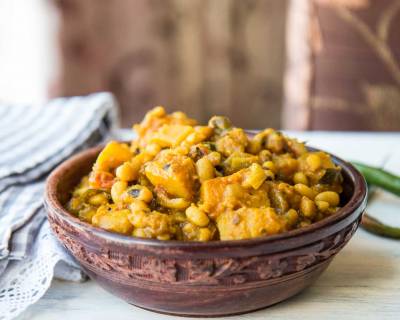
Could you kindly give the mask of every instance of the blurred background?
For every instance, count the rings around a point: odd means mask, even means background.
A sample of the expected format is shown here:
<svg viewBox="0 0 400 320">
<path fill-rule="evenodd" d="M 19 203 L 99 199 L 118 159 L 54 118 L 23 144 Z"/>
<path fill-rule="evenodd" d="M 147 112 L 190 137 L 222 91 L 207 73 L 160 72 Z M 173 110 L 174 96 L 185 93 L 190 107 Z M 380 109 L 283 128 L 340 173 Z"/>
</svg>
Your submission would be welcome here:
<svg viewBox="0 0 400 320">
<path fill-rule="evenodd" d="M 119 101 L 124 127 L 140 120 L 148 109 L 156 105 L 163 105 L 169 110 L 182 110 L 204 122 L 213 114 L 228 115 L 236 125 L 247 128 L 271 127 L 301 130 L 361 130 L 400 131 L 400 0 L 83 0 L 0 0 L 0 101 L 15 103 L 42 103 L 53 97 L 79 95 L 100 91 L 112 91 Z"/>
</svg>

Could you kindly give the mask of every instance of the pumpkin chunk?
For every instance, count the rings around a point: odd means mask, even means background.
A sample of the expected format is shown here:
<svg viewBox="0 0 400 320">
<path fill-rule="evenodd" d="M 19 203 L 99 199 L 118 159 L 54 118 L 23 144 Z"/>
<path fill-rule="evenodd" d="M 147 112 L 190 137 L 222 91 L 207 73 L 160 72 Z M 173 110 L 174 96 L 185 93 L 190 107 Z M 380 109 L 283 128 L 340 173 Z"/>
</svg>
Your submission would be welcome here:
<svg viewBox="0 0 400 320">
<path fill-rule="evenodd" d="M 194 132 L 193 126 L 183 125 L 164 125 L 156 132 L 154 134 L 150 139 L 149 143 L 155 143 L 163 147 L 173 147 L 177 146 L 190 134 Z"/>
<path fill-rule="evenodd" d="M 110 141 L 104 148 L 99 155 L 94 165 L 94 170 L 103 171 L 108 171 L 116 168 L 125 162 L 130 160 L 132 156 L 129 146 L 123 143 L 119 143 L 115 141 Z"/>
<path fill-rule="evenodd" d="M 161 186 L 171 195 L 186 199 L 192 199 L 194 192 L 194 179 L 196 172 L 195 165 L 192 159 L 186 156 L 172 152 L 171 150 L 165 150 L 160 152 L 158 156 L 152 161 L 145 165 L 145 175 L 154 186 Z"/>
<path fill-rule="evenodd" d="M 220 235 L 220 239 L 223 240 L 244 239 L 257 237 L 265 235 L 270 235 L 279 233 L 284 231 L 284 225 L 279 217 L 273 208 L 241 208 L 235 211 L 229 210 L 220 215 L 217 220 L 217 225 Z"/>
</svg>

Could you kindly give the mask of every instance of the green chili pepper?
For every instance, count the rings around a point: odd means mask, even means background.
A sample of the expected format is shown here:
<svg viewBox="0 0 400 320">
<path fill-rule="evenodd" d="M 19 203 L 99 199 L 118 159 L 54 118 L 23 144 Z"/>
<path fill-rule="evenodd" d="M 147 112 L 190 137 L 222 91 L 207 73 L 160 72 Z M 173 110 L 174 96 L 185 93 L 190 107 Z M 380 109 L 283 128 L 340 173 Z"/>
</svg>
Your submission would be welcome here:
<svg viewBox="0 0 400 320">
<path fill-rule="evenodd" d="M 380 168 L 370 166 L 355 162 L 352 164 L 362 173 L 366 180 L 368 184 L 368 200 L 371 201 L 372 197 L 375 195 L 376 187 L 379 187 L 396 195 L 400 197 L 400 177 L 386 171 Z M 391 238 L 400 239 L 400 228 L 386 225 L 374 218 L 365 213 L 362 219 L 361 226 L 366 230 L 372 233 L 385 237 Z"/>
<path fill-rule="evenodd" d="M 400 239 L 400 228 L 396 227 L 392 227 L 384 224 L 378 220 L 372 217 L 365 213 L 363 216 L 362 220 L 361 225 L 364 229 L 372 233 L 382 236 L 390 238 Z"/>
<path fill-rule="evenodd" d="M 379 168 L 370 166 L 355 162 L 351 163 L 362 173 L 366 180 L 368 184 L 376 186 L 381 188 L 398 196 L 400 196 L 400 177 Z"/>
</svg>

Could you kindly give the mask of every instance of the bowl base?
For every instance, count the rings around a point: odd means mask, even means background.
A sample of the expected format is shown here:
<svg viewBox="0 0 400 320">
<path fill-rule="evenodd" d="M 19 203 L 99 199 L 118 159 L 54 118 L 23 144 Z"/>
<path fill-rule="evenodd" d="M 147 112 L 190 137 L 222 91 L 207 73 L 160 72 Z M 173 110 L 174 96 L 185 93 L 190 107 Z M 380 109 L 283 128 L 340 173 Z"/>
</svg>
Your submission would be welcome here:
<svg viewBox="0 0 400 320">
<path fill-rule="evenodd" d="M 163 292 L 157 291 L 157 284 L 152 288 L 137 288 L 133 290 L 124 284 L 111 281 L 96 274 L 87 269 L 84 270 L 92 279 L 99 283 L 101 287 L 123 299 L 133 306 L 141 308 L 145 310 L 173 316 L 192 317 L 214 317 L 231 316 L 254 312 L 264 309 L 293 297 L 314 283 L 320 275 L 328 266 L 332 259 L 331 258 L 309 268 L 298 274 L 297 277 L 268 284 L 250 289 L 236 290 L 232 288 L 227 288 L 221 295 L 221 291 L 213 291 L 211 287 L 207 292 L 198 292 L 193 286 L 190 291 L 184 293 L 185 297 L 184 300 L 181 293 L 171 291 L 168 296 Z"/>
</svg>

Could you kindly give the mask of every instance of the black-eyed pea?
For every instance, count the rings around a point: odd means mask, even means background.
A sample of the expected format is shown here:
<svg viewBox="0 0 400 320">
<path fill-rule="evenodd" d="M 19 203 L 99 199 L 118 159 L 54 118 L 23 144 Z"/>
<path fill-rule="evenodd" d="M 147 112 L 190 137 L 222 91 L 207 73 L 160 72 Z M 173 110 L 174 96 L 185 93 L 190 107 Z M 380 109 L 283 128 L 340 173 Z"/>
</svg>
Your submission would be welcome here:
<svg viewBox="0 0 400 320">
<path fill-rule="evenodd" d="M 158 235 L 157 238 L 158 240 L 162 240 L 166 241 L 164 240 L 169 240 L 171 239 L 171 235 L 169 234 L 160 234 L 162 235 Z"/>
<path fill-rule="evenodd" d="M 125 181 L 118 181 L 114 183 L 111 188 L 111 196 L 114 203 L 118 203 L 122 201 L 122 196 L 123 194 L 126 190 L 128 186 L 127 182 Z"/>
<path fill-rule="evenodd" d="M 299 183 L 294 186 L 294 188 L 297 192 L 303 196 L 304 196 L 310 199 L 314 199 L 315 195 L 315 193 L 311 188 L 304 184 Z"/>
<path fill-rule="evenodd" d="M 170 197 L 166 191 L 162 188 L 156 188 L 157 200 L 157 201 L 161 206 L 172 209 L 185 209 L 190 206 L 191 202 L 190 201 L 183 198 L 170 198 Z"/>
<path fill-rule="evenodd" d="M 186 138 L 183 143 L 186 145 L 190 146 L 191 145 L 195 143 L 198 139 L 199 134 L 196 132 L 192 132 L 194 133 L 189 134 Z"/>
<path fill-rule="evenodd" d="M 303 196 L 300 203 L 300 210 L 303 215 L 308 218 L 313 218 L 316 213 L 317 212 L 315 203 L 312 200 L 305 196 Z"/>
<path fill-rule="evenodd" d="M 270 128 L 268 129 L 266 129 L 258 133 L 251 139 L 247 148 L 249 153 L 256 154 L 258 154 L 265 146 L 265 142 L 267 138 L 270 134 L 274 132 L 274 130 Z"/>
<path fill-rule="evenodd" d="M 197 207 L 193 205 L 186 209 L 186 215 L 189 221 L 196 225 L 200 227 L 204 227 L 208 225 L 209 221 L 209 219 L 206 213 Z"/>
<path fill-rule="evenodd" d="M 144 186 L 143 185 L 139 196 L 138 199 L 143 201 L 147 203 L 150 203 L 153 198 L 153 194 L 152 193 L 147 187 Z"/>
<path fill-rule="evenodd" d="M 272 155 L 270 151 L 268 150 L 261 150 L 259 153 L 259 157 L 261 162 L 263 163 L 267 161 L 271 160 Z"/>
<path fill-rule="evenodd" d="M 180 145 L 184 145 L 185 146 L 190 147 L 205 140 L 211 135 L 213 131 L 210 127 L 206 126 L 195 126 L 194 128 L 194 132 L 190 133 L 186 138 Z"/>
<path fill-rule="evenodd" d="M 87 222 L 91 223 L 92 221 L 93 216 L 96 214 L 97 210 L 95 208 L 89 207 L 91 208 L 85 208 L 79 211 L 78 215 L 80 219 L 81 219 Z"/>
<path fill-rule="evenodd" d="M 284 149 L 286 141 L 285 140 L 281 133 L 277 132 L 272 132 L 268 137 L 267 144 L 267 148 L 273 152 L 276 153 L 281 153 Z"/>
<path fill-rule="evenodd" d="M 173 149 L 175 153 L 182 155 L 187 155 L 189 153 L 190 149 L 189 147 L 184 145 L 179 145 L 181 146 L 178 146 Z"/>
<path fill-rule="evenodd" d="M 196 126 L 198 127 L 194 127 L 194 132 L 190 133 L 185 139 L 183 143 L 184 144 L 190 146 L 194 144 L 198 143 L 206 139 L 207 137 L 207 132 L 211 132 L 211 129 L 207 127 Z"/>
<path fill-rule="evenodd" d="M 286 212 L 285 217 L 287 222 L 290 227 L 294 226 L 298 221 L 299 216 L 298 215 L 297 211 L 294 209 L 290 209 Z"/>
<path fill-rule="evenodd" d="M 263 163 L 262 166 L 264 169 L 268 169 L 272 171 L 274 173 L 278 172 L 277 171 L 277 169 L 275 165 L 272 161 L 267 161 Z"/>
<path fill-rule="evenodd" d="M 148 203 L 153 199 L 153 195 L 152 193 L 147 187 L 139 185 L 135 185 L 128 188 L 123 198 L 124 202 L 128 203 L 132 203 L 135 200 L 140 200 L 145 202 Z"/>
<path fill-rule="evenodd" d="M 144 238 L 148 238 L 148 236 L 146 232 L 145 233 L 145 229 L 141 228 L 135 228 L 132 234 L 132 236 L 137 237 Z"/>
<path fill-rule="evenodd" d="M 149 212 L 150 210 L 150 209 L 147 204 L 143 201 L 139 200 L 134 200 L 129 206 L 129 208 L 132 213 L 143 212 Z"/>
<path fill-rule="evenodd" d="M 80 210 L 82 202 L 82 199 L 73 197 L 68 203 L 68 209 L 70 210 L 74 213 L 76 213 Z"/>
<path fill-rule="evenodd" d="M 319 211 L 324 212 L 327 210 L 328 210 L 329 206 L 330 206 L 328 202 L 324 201 L 320 201 L 316 200 L 315 202 L 317 207 Z"/>
<path fill-rule="evenodd" d="M 221 154 L 219 152 L 213 151 L 206 156 L 209 161 L 210 161 L 213 166 L 220 164 L 221 160 Z"/>
<path fill-rule="evenodd" d="M 196 162 L 196 170 L 200 181 L 203 182 L 207 180 L 211 179 L 215 177 L 215 172 L 214 167 L 209 159 L 205 157 L 203 157 Z"/>
<path fill-rule="evenodd" d="M 133 171 L 134 177 L 135 177 L 134 180 L 135 180 L 138 178 L 140 170 L 143 164 L 143 158 L 140 154 L 139 156 L 133 157 L 130 162 L 131 167 Z"/>
<path fill-rule="evenodd" d="M 186 220 L 186 214 L 183 212 L 182 212 L 179 211 L 174 213 L 174 220 L 179 223 L 185 222 Z"/>
<path fill-rule="evenodd" d="M 185 238 L 189 239 L 194 240 L 197 238 L 198 234 L 198 227 L 191 223 L 192 222 L 187 222 L 182 228 L 182 230 L 185 236 Z"/>
<path fill-rule="evenodd" d="M 187 200 L 183 198 L 166 198 L 164 199 L 158 198 L 160 204 L 165 207 L 173 209 L 186 209 L 189 205 L 190 207 L 190 201 Z"/>
<path fill-rule="evenodd" d="M 92 196 L 88 199 L 89 204 L 94 205 L 92 206 L 97 206 L 104 205 L 108 203 L 108 198 L 106 194 L 104 193 L 99 193 Z"/>
<path fill-rule="evenodd" d="M 182 229 L 186 234 L 190 234 L 196 231 L 196 226 L 189 222 L 185 224 L 182 228 Z"/>
<path fill-rule="evenodd" d="M 155 143 L 151 143 L 145 147 L 145 152 L 150 155 L 154 156 L 158 154 L 160 152 L 161 148 L 161 146 Z"/>
<path fill-rule="evenodd" d="M 293 177 L 293 179 L 294 183 L 299 184 L 308 185 L 308 179 L 306 175 L 302 172 L 296 172 Z"/>
<path fill-rule="evenodd" d="M 128 215 L 128 219 L 132 225 L 136 228 L 142 229 L 146 227 L 147 225 L 146 213 L 143 211 L 139 211 L 141 210 L 134 211 L 131 209 L 129 214 Z"/>
<path fill-rule="evenodd" d="M 212 234 L 210 230 L 211 229 L 205 228 L 200 228 L 198 234 L 198 240 L 201 241 L 209 241 L 211 238 Z"/>
<path fill-rule="evenodd" d="M 292 194 L 293 192 L 292 185 L 291 187 L 288 183 L 282 182 L 280 182 L 277 187 L 278 187 L 278 190 L 283 192 L 287 194 Z"/>
<path fill-rule="evenodd" d="M 339 194 L 333 191 L 325 191 L 320 193 L 315 197 L 316 202 L 317 201 L 323 201 L 328 202 L 330 206 L 335 207 L 339 205 L 340 199 Z"/>
<path fill-rule="evenodd" d="M 321 159 L 317 154 L 313 153 L 312 153 L 308 155 L 306 159 L 306 162 L 308 166 L 311 171 L 315 171 L 319 169 L 320 168 L 322 163 Z"/>
<path fill-rule="evenodd" d="M 127 181 L 128 182 L 136 179 L 137 178 L 137 174 L 134 169 L 131 163 L 130 162 L 126 162 L 116 168 L 116 177 L 123 181 Z"/>
</svg>

